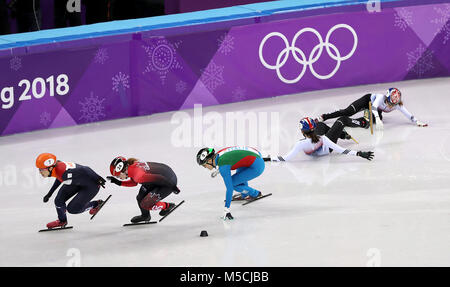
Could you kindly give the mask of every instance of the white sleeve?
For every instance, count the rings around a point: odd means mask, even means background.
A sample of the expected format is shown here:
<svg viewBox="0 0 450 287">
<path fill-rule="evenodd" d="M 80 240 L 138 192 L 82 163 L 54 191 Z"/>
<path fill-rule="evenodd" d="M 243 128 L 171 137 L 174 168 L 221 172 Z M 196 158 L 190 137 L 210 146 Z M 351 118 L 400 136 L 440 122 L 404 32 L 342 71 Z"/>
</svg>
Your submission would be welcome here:
<svg viewBox="0 0 450 287">
<path fill-rule="evenodd" d="M 376 112 L 377 112 L 379 107 L 382 103 L 384 99 L 384 95 L 380 94 L 377 94 L 375 98 L 374 102 L 372 102 L 372 110 Z"/>
<path fill-rule="evenodd" d="M 415 117 L 403 106 L 405 105 L 398 105 L 397 108 L 397 110 L 400 110 L 405 116 L 407 118 L 412 122 L 415 123 L 417 122 L 417 118 L 416 120 Z"/>
<path fill-rule="evenodd" d="M 355 154 L 358 152 L 351 150 L 345 149 L 331 141 L 328 137 L 324 136 L 322 136 L 324 144 L 328 147 L 341 154 L 357 155 Z"/>
<path fill-rule="evenodd" d="M 278 157 L 279 160 L 282 161 L 289 161 L 293 159 L 299 152 L 304 150 L 304 146 L 308 143 L 304 140 L 299 140 L 295 145 L 292 149 L 290 149 L 292 150 L 282 157 Z"/>
</svg>

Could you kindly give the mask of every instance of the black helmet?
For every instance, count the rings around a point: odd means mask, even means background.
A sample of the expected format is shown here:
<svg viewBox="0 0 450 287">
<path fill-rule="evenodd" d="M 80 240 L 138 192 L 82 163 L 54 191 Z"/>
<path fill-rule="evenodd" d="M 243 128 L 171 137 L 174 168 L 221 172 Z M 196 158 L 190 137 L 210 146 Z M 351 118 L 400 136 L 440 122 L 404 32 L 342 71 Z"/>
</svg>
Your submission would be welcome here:
<svg viewBox="0 0 450 287">
<path fill-rule="evenodd" d="M 197 154 L 197 162 L 199 165 L 203 165 L 204 164 L 211 158 L 215 155 L 215 150 L 212 148 L 202 148 Z"/>
</svg>

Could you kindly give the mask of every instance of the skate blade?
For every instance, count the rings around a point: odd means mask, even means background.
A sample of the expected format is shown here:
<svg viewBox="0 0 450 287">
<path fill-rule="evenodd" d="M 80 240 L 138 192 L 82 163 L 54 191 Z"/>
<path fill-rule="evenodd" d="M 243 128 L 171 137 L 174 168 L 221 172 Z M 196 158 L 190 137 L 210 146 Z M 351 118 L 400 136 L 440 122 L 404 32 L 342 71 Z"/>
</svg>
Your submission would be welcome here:
<svg viewBox="0 0 450 287">
<path fill-rule="evenodd" d="M 103 207 L 108 201 L 111 197 L 113 195 L 109 195 L 106 200 L 102 203 L 97 212 L 91 216 L 90 220 L 92 220 L 100 211 Z"/>
<path fill-rule="evenodd" d="M 160 222 L 166 218 L 168 216 L 176 209 L 185 202 L 184 200 L 182 201 L 178 204 L 168 213 L 159 220 L 159 222 Z"/>
<path fill-rule="evenodd" d="M 72 229 L 74 227 L 72 226 L 67 226 L 63 227 L 60 227 L 50 228 L 39 230 L 38 232 L 56 231 L 68 229 Z"/>
<path fill-rule="evenodd" d="M 242 204 L 242 205 L 246 205 L 255 201 L 259 200 L 263 198 L 268 197 L 272 195 L 272 193 L 268 193 L 270 194 L 263 195 L 254 199 L 246 200 L 248 201 Z"/>
<path fill-rule="evenodd" d="M 149 221 L 147 222 L 132 223 L 122 225 L 125 227 L 128 226 L 145 225 L 150 224 L 155 224 L 158 222 L 154 221 Z"/>
</svg>

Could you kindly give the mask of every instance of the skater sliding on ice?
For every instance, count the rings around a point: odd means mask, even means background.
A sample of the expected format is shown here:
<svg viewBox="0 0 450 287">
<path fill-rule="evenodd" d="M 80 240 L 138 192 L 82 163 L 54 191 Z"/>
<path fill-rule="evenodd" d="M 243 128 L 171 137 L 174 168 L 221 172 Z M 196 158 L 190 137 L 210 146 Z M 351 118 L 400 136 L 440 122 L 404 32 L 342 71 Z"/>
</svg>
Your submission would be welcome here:
<svg viewBox="0 0 450 287">
<path fill-rule="evenodd" d="M 229 147 L 220 150 L 216 153 L 213 148 L 202 148 L 197 154 L 196 158 L 199 165 L 210 170 L 217 168 L 223 179 L 226 187 L 226 195 L 224 211 L 222 218 L 224 220 L 229 220 L 234 219 L 230 211 L 230 207 L 233 196 L 233 191 L 235 190 L 241 194 L 242 199 L 255 199 L 262 196 L 261 192 L 249 186 L 247 182 L 259 176 L 263 173 L 265 166 L 264 162 L 259 151 L 250 147 Z M 236 171 L 232 176 L 231 173 L 234 169 Z"/>
<path fill-rule="evenodd" d="M 361 111 L 369 109 L 369 102 L 372 106 L 373 116 L 377 131 L 383 129 L 382 112 L 388 113 L 394 110 L 398 110 L 402 112 L 406 118 L 420 127 L 424 127 L 428 126 L 427 124 L 419 121 L 406 109 L 401 98 L 401 92 L 396 88 L 389 88 L 386 94 L 367 94 L 352 103 L 345 109 L 334 112 L 333 113 L 323 114 L 317 119 L 320 121 L 324 121 L 342 116 L 351 116 Z M 368 128 L 370 124 L 368 124 L 362 127 Z M 367 122 L 370 116 L 366 115 Z"/>
<path fill-rule="evenodd" d="M 110 165 L 110 171 L 113 176 L 106 177 L 113 183 L 120 186 L 133 187 L 141 184 L 137 198 L 137 202 L 141 212 L 141 215 L 136 216 L 131 219 L 131 223 L 149 222 L 151 218 L 150 211 L 160 211 L 159 216 L 164 216 L 171 212 L 176 207 L 175 203 L 170 203 L 161 201 L 172 193 L 178 194 L 180 191 L 177 186 L 177 177 L 173 170 L 165 164 L 153 162 L 143 162 L 133 158 L 127 159 L 121 156 L 113 159 Z M 130 179 L 125 181 L 128 177 Z"/>
<path fill-rule="evenodd" d="M 54 183 L 49 192 L 44 197 L 43 201 L 47 202 L 58 187 L 63 184 L 58 193 L 54 201 L 58 216 L 58 220 L 48 223 L 46 227 L 50 229 L 67 226 L 67 220 L 66 211 L 72 214 L 77 214 L 82 213 L 88 210 L 91 215 L 95 215 L 101 206 L 103 202 L 102 200 L 91 201 L 97 194 L 101 185 L 104 189 L 105 180 L 91 169 L 91 168 L 74 163 L 57 160 L 56 156 L 50 153 L 41 153 L 36 160 L 36 166 L 43 177 L 56 177 Z M 67 206 L 66 201 L 75 196 Z"/>
<path fill-rule="evenodd" d="M 305 139 L 300 140 L 293 148 L 290 152 L 283 156 L 278 156 L 274 158 L 266 157 L 263 161 L 290 161 L 301 151 L 310 156 L 319 156 L 328 155 L 334 151 L 343 154 L 354 155 L 359 156 L 368 160 L 372 160 L 374 155 L 371 151 L 366 152 L 360 151 L 356 151 L 345 149 L 336 144 L 339 137 L 351 137 L 343 131 L 346 124 L 348 124 L 351 119 L 347 117 L 340 117 L 326 133 L 322 136 L 318 135 L 316 131 L 317 125 L 315 121 L 312 118 L 306 117 L 300 120 L 300 128 Z"/>
</svg>

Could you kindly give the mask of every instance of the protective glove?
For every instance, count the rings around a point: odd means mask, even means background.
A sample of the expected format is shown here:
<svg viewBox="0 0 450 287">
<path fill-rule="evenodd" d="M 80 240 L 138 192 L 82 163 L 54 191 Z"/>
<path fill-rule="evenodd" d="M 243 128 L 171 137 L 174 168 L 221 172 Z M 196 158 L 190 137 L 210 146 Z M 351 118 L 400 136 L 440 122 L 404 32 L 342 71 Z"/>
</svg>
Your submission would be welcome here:
<svg viewBox="0 0 450 287">
<path fill-rule="evenodd" d="M 175 185 L 173 192 L 173 193 L 178 194 L 180 193 L 180 191 L 178 187 L 176 186 Z"/>
<path fill-rule="evenodd" d="M 115 184 L 119 186 L 121 186 L 122 182 L 114 177 L 112 176 L 107 176 L 107 178 L 110 182 Z"/>
<path fill-rule="evenodd" d="M 378 117 L 377 119 L 376 117 L 376 122 L 375 127 L 376 125 L 376 130 L 383 130 L 384 126 L 384 125 L 381 119 Z"/>
<path fill-rule="evenodd" d="M 228 220 L 232 220 L 234 219 L 230 212 L 229 208 L 225 207 L 223 211 L 223 216 L 221 217 L 224 221 Z"/>
<path fill-rule="evenodd" d="M 99 185 L 104 188 L 105 188 L 105 184 L 106 180 L 104 178 L 100 177 L 98 180 Z"/>
<path fill-rule="evenodd" d="M 44 196 L 43 201 L 44 203 L 48 202 L 51 196 L 51 194 L 48 194 Z"/>
<path fill-rule="evenodd" d="M 217 176 L 220 172 L 219 169 L 214 170 L 211 174 L 212 179 L 213 178 Z"/>
<path fill-rule="evenodd" d="M 360 151 L 358 151 L 356 155 L 366 159 L 370 161 L 371 160 L 373 159 L 374 155 L 375 154 L 371 151 L 366 152 Z"/>
<path fill-rule="evenodd" d="M 428 125 L 428 124 L 418 121 L 416 121 L 416 125 L 420 127 L 427 127 Z"/>
</svg>

